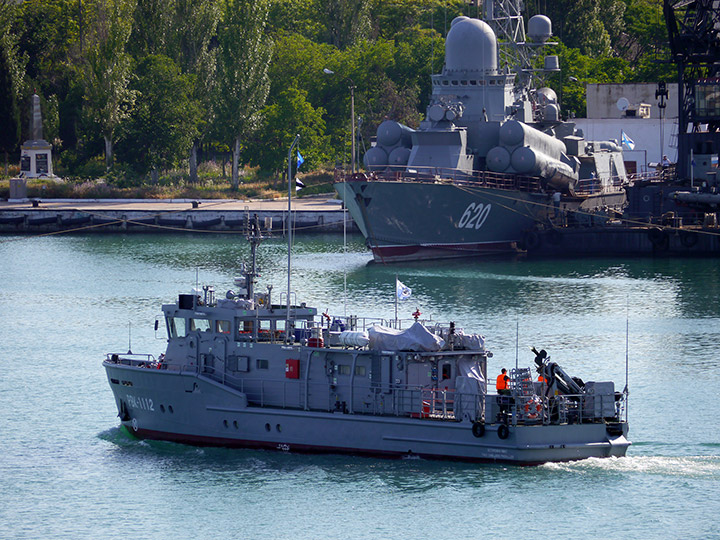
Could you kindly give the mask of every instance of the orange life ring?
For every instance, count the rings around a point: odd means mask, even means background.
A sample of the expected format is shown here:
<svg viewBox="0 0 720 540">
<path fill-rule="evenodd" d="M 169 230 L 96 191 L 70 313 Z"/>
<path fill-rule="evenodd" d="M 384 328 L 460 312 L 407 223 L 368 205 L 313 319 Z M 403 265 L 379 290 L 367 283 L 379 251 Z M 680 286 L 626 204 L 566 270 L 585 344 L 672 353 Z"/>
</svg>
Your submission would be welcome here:
<svg viewBox="0 0 720 540">
<path fill-rule="evenodd" d="M 537 419 L 542 410 L 542 404 L 538 401 L 534 399 L 531 399 L 526 402 L 525 407 L 525 414 L 527 418 L 532 420 Z"/>
</svg>

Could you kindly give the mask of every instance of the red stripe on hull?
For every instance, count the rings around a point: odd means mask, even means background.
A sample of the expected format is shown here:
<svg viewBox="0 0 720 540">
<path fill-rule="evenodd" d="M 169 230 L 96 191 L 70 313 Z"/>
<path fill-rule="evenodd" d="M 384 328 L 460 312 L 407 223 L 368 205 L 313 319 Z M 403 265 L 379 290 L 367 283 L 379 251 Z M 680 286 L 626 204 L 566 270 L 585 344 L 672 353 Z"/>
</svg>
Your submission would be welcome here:
<svg viewBox="0 0 720 540">
<path fill-rule="evenodd" d="M 463 457 L 420 453 L 391 452 L 367 449 L 340 447 L 315 446 L 311 445 L 282 443 L 267 441 L 247 440 L 172 433 L 139 428 L 136 432 L 130 425 L 126 425 L 127 431 L 132 435 L 141 439 L 161 440 L 196 446 L 274 450 L 285 452 L 313 454 L 338 454 L 396 459 L 414 457 L 437 460 L 486 463 L 508 463 L 523 466 L 536 466 L 547 462 L 518 462 L 510 460 L 479 458 L 468 456 Z"/>
<path fill-rule="evenodd" d="M 522 253 L 518 248 L 516 242 L 498 242 L 494 243 L 458 244 L 434 245 L 408 245 L 386 246 L 373 246 L 372 251 L 376 262 L 396 262 L 422 260 L 433 260 L 443 258 L 452 258 L 486 256 L 511 255 Z"/>
</svg>

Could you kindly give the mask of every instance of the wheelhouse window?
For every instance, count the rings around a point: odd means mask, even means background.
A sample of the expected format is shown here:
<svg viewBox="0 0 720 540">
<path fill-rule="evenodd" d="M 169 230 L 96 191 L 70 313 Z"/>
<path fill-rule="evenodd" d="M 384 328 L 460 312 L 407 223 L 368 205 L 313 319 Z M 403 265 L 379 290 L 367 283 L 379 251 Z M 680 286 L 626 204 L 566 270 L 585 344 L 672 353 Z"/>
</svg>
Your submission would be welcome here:
<svg viewBox="0 0 720 540">
<path fill-rule="evenodd" d="M 256 368 L 259 370 L 265 370 L 269 369 L 269 360 L 265 359 L 256 359 Z"/>
<path fill-rule="evenodd" d="M 210 331 L 210 322 L 208 319 L 190 318 L 190 331 L 196 331 L 206 332 Z"/>
<path fill-rule="evenodd" d="M 231 322 L 226 320 L 216 320 L 215 323 L 215 329 L 216 333 L 227 334 L 231 333 Z"/>
<path fill-rule="evenodd" d="M 183 337 L 187 336 L 186 323 L 186 319 L 182 317 L 173 317 L 168 319 L 169 336 L 172 338 Z"/>
</svg>

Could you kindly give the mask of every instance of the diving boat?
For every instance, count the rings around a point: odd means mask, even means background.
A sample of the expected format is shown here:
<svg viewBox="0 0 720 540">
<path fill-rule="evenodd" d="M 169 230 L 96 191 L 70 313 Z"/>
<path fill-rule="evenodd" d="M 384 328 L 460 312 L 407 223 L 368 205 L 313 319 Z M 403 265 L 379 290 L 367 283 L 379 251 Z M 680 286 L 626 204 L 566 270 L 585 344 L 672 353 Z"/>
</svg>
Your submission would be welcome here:
<svg viewBox="0 0 720 540">
<path fill-rule="evenodd" d="M 263 292 L 256 292 L 256 249 L 263 237 L 256 219 L 248 235 L 253 261 L 235 281 L 241 287 L 217 299 L 212 285 L 178 297 L 178 301 L 162 306 L 168 346 L 162 355 L 109 353 L 103 362 L 122 426 L 135 437 L 197 445 L 270 449 L 286 452 L 338 453 L 401 458 L 411 456 L 460 460 L 528 464 L 625 455 L 628 446 L 627 391 L 617 392 L 613 382 L 584 382 L 570 376 L 542 351 L 536 354 L 534 367 L 509 370 L 508 388 L 498 394 L 488 380 L 488 359 L 493 357 L 481 335 L 466 333 L 453 322 L 442 324 L 420 320 L 419 312 L 411 323 L 375 320 L 356 316 L 332 317 L 302 303 L 274 301 L 271 285 Z M 544 376 L 547 383 L 534 382 L 534 371 Z"/>
</svg>

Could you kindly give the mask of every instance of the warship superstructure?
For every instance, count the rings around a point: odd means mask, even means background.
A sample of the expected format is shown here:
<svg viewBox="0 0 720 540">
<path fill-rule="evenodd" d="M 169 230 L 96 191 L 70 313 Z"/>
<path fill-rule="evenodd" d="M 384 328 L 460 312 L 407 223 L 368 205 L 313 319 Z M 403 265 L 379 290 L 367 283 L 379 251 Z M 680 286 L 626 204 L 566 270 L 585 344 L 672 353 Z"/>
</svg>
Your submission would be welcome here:
<svg viewBox="0 0 720 540">
<path fill-rule="evenodd" d="M 296 452 L 327 452 L 395 457 L 409 456 L 527 464 L 624 455 L 628 447 L 627 390 L 617 391 L 613 382 L 587 382 L 571 377 L 540 350 L 532 368 L 510 370 L 506 389 L 495 393 L 493 375 L 488 383 L 488 361 L 492 356 L 482 336 L 466 332 L 453 322 L 442 324 L 415 319 L 411 324 L 322 314 L 304 303 L 276 301 L 271 285 L 263 292 L 256 292 L 255 250 L 261 238 L 257 219 L 250 235 L 253 262 L 236 282 L 241 287 L 216 299 L 214 287 L 206 286 L 162 307 L 168 339 L 166 351 L 158 356 L 110 353 L 103 362 L 122 425 L 136 437 L 200 445 L 259 448 Z M 534 381 L 534 373 L 542 374 L 546 382 Z"/>
<path fill-rule="evenodd" d="M 531 242 L 537 225 L 560 215 L 560 197 L 565 210 L 581 208 L 585 211 L 623 209 L 626 193 L 620 188 L 627 180 L 621 146 L 615 141 L 588 141 L 572 122 L 562 122 L 557 96 L 550 87 L 532 88 L 535 71 L 559 71 L 557 56 L 545 56 L 542 69 L 531 70 L 532 56 L 551 38 L 551 21 L 541 14 L 529 19 L 527 40 L 522 16 L 496 13 L 492 7 L 504 6 L 506 13 L 513 2 L 495 0 L 486 4 L 486 21 L 462 16 L 453 20 L 445 42 L 445 63 L 441 74 L 432 75 L 432 96 L 424 119 L 417 130 L 388 119 L 378 127 L 376 144 L 363 157 L 367 172 L 337 177 L 335 187 L 372 250 L 376 260 L 393 261 L 514 252 Z M 504 47 L 516 51 L 511 62 L 526 65 L 501 65 L 501 50 L 494 28 L 504 32 Z"/>
</svg>

